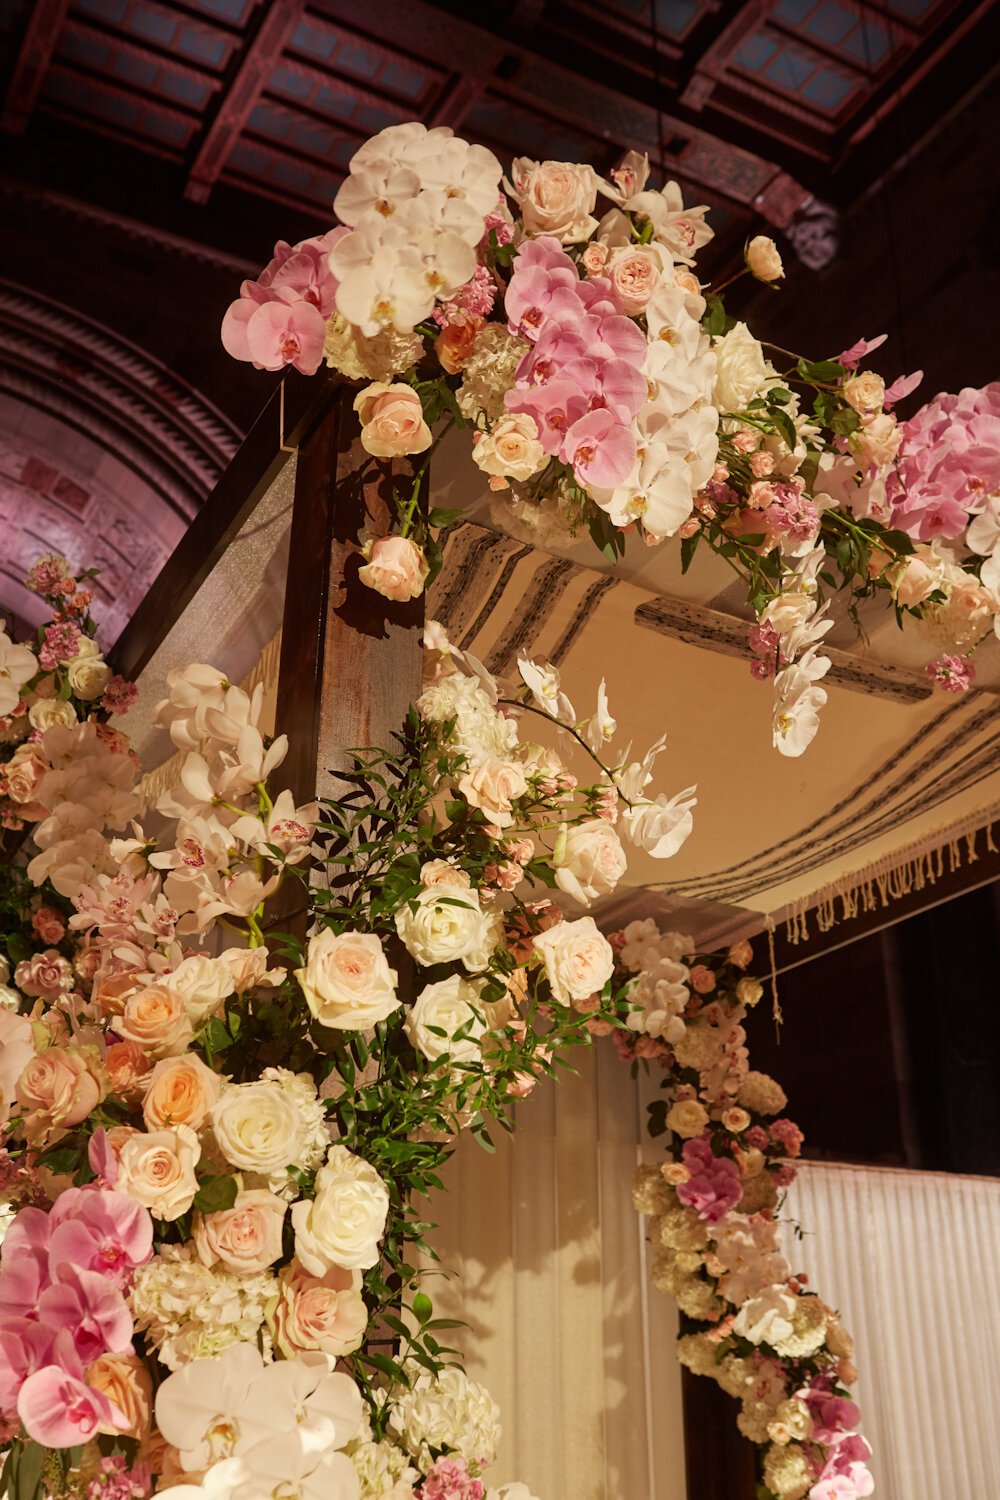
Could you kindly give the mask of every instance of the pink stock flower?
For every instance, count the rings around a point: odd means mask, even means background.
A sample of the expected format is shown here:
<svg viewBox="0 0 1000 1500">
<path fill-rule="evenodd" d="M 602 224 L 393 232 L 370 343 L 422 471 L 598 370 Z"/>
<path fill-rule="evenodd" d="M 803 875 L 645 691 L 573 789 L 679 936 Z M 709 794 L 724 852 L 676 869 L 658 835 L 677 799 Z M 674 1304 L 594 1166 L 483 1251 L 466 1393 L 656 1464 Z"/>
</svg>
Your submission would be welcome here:
<svg viewBox="0 0 1000 1500">
<path fill-rule="evenodd" d="M 86 1500 L 143 1500 L 151 1492 L 151 1479 L 148 1465 L 142 1461 L 129 1468 L 127 1459 L 123 1455 L 115 1454 L 101 1459 L 97 1474 L 86 1489 Z"/>
<path fill-rule="evenodd" d="M 860 339 L 837 356 L 837 360 L 840 364 L 849 369 L 854 369 L 865 356 L 886 342 L 888 334 L 878 335 L 873 340 Z"/>
<path fill-rule="evenodd" d="M 486 266 L 479 265 L 471 280 L 462 286 L 447 300 L 436 305 L 431 315 L 432 319 L 441 326 L 461 325 L 487 316 L 494 304 L 497 290 L 496 282 Z"/>
<path fill-rule="evenodd" d="M 441 1456 L 433 1463 L 427 1473 L 420 1491 L 421 1500 L 482 1500 L 485 1492 L 481 1481 L 471 1476 L 464 1460 Z"/>
<path fill-rule="evenodd" d="M 626 480 L 635 461 L 636 447 L 632 433 L 607 410 L 597 409 L 578 419 L 566 434 L 560 449 L 561 458 L 573 467 L 576 478 L 581 484 L 604 488 L 612 488 Z"/>
<path fill-rule="evenodd" d="M 107 684 L 101 699 L 101 705 L 108 713 L 119 714 L 125 713 L 138 699 L 138 688 L 136 684 L 128 681 L 119 674 L 115 674 Z"/>
<path fill-rule="evenodd" d="M 77 654 L 81 637 L 80 627 L 72 621 L 66 620 L 50 625 L 45 631 L 43 641 L 38 654 L 39 663 L 44 670 L 53 671 L 61 664 L 72 660 Z"/>
<path fill-rule="evenodd" d="M 676 1191 L 680 1202 L 695 1209 L 699 1217 L 710 1223 L 716 1222 L 740 1201 L 743 1195 L 743 1185 L 739 1169 L 734 1161 L 715 1157 L 712 1151 L 709 1134 L 685 1142 L 682 1153 L 683 1161 L 691 1174 L 688 1180 L 678 1185 Z"/>
<path fill-rule="evenodd" d="M 17 1402 L 17 1412 L 31 1438 L 48 1448 L 69 1448 L 88 1442 L 102 1426 L 123 1427 L 126 1422 L 121 1412 L 100 1392 L 89 1387 L 79 1378 L 57 1365 L 48 1365 L 30 1375 L 21 1387 Z"/>
<path fill-rule="evenodd" d="M 779 1144 L 788 1157 L 799 1157 L 801 1150 L 801 1146 L 804 1139 L 803 1132 L 794 1122 L 786 1118 L 782 1118 L 772 1122 L 770 1126 L 770 1133 L 771 1139 Z M 761 1148 L 767 1142 L 760 1142 Z"/>
<path fill-rule="evenodd" d="M 31 591 L 44 595 L 52 596 L 73 592 L 75 587 L 71 566 L 65 558 L 56 554 L 46 554 L 38 559 L 31 567 L 25 579 L 25 587 Z"/>
<path fill-rule="evenodd" d="M 943 691 L 954 693 L 967 691 L 973 684 L 975 679 L 975 666 L 968 657 L 952 655 L 945 653 L 939 659 L 925 667 L 925 674 Z"/>
</svg>

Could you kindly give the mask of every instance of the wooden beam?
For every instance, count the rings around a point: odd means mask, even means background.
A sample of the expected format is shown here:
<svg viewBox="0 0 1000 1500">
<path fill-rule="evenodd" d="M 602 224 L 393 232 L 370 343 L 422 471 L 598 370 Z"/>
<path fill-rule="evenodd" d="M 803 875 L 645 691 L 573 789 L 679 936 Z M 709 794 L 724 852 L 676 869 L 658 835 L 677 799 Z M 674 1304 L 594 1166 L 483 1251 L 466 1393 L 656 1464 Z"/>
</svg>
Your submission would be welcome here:
<svg viewBox="0 0 1000 1500">
<path fill-rule="evenodd" d="M 288 370 L 181 541 L 171 554 L 107 657 L 117 671 L 133 680 L 154 654 L 265 493 L 287 457 L 287 449 L 302 443 L 337 401 L 339 387 L 336 380 L 302 376 Z"/>
<path fill-rule="evenodd" d="M 230 86 L 221 96 L 214 116 L 204 135 L 185 187 L 185 197 L 200 204 L 206 202 L 233 148 L 246 125 L 275 64 L 303 13 L 305 0 L 270 0 L 255 35 L 249 40 Z"/>
<path fill-rule="evenodd" d="M 637 607 L 634 617 L 637 625 L 706 650 L 750 660 L 747 640 L 748 622 L 700 605 L 662 595 Z M 858 692 L 906 704 L 922 701 L 931 696 L 935 688 L 925 675 L 824 646 L 823 650 L 833 664 L 824 681 Z"/>
<path fill-rule="evenodd" d="M 741 1435 L 736 1424 L 737 1403 L 710 1378 L 696 1375 L 686 1368 L 681 1368 L 686 1484 L 689 1500 L 755 1500 L 757 1481 L 757 1447 Z"/>
<path fill-rule="evenodd" d="M 41 86 L 47 73 L 69 6 L 69 0 L 34 0 L 34 6 L 29 8 L 29 16 L 23 41 L 16 61 L 0 119 L 0 129 L 13 134 L 24 134 Z"/>
</svg>

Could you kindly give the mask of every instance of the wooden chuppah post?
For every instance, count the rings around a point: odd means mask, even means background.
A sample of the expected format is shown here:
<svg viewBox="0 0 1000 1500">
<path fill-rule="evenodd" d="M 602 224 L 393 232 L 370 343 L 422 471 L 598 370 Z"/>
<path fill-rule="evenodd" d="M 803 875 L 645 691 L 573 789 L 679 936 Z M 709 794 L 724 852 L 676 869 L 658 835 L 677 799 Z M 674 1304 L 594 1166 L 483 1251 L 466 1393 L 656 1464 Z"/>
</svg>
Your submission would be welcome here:
<svg viewBox="0 0 1000 1500">
<path fill-rule="evenodd" d="M 352 408 L 353 390 L 345 386 L 298 450 L 276 705 L 276 732 L 289 735 L 289 750 L 282 773 L 298 804 L 337 794 L 337 771 L 346 768 L 348 749 L 369 746 L 390 747 L 421 687 L 424 598 L 396 604 L 365 586 L 358 577 L 364 533 L 379 535 L 392 531 L 396 518 L 392 489 L 409 490 L 415 470 L 414 460 L 376 460 L 361 447 L 358 420 Z M 299 882 L 288 881 L 271 925 L 305 938 L 306 896 Z"/>
</svg>

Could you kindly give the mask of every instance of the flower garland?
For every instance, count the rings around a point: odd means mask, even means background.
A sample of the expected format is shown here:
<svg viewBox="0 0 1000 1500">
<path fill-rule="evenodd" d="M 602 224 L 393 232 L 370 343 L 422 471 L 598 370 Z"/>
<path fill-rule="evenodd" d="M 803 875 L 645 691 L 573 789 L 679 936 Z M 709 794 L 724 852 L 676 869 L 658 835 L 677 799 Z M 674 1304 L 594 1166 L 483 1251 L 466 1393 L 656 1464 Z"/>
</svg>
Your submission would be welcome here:
<svg viewBox="0 0 1000 1500">
<path fill-rule="evenodd" d="M 311 1500 L 532 1500 L 521 1484 L 486 1491 L 481 1475 L 495 1457 L 499 1414 L 486 1390 L 465 1376 L 420 1284 L 417 1260 L 429 1227 L 421 1206 L 464 1127 L 489 1150 L 491 1125 L 511 1129 L 509 1112 L 572 1044 L 588 1044 L 615 966 L 613 949 L 589 915 L 554 925 L 548 903 L 525 900 L 534 885 L 557 886 L 586 905 L 615 886 L 627 863 L 616 820 L 633 844 L 668 858 L 691 831 L 693 793 L 647 795 L 659 743 L 638 763 L 604 750 L 615 729 L 602 682 L 594 713 L 580 720 L 552 671 L 525 658 L 508 700 L 482 666 L 428 627 L 426 688 L 394 752 L 360 751 L 340 801 L 298 807 L 272 784 L 288 745 L 261 732 L 261 691 L 248 695 L 206 664 L 173 671 L 154 717 L 184 754 L 178 782 L 157 803 L 169 831 L 154 841 L 133 821 L 130 836 L 106 837 L 134 812 L 135 761 L 122 735 L 108 747 L 95 719 L 39 727 L 32 795 L 13 799 L 42 849 L 4 887 L 0 1073 L 1 1185 L 13 1212 L 0 1255 L 0 1411 L 7 1451 L 5 1488 L 15 1497 L 170 1497 L 257 1500 L 280 1484 Z M 302 880 L 315 926 L 308 943 L 270 933 L 269 905 L 283 883 Z M 9 719 L 28 722 L 50 686 L 27 648 L 7 647 L 20 683 Z M 558 751 L 519 739 L 519 720 L 542 719 L 600 774 L 583 785 Z M 48 559 L 57 603 L 79 593 L 65 561 Z M 48 674 L 72 671 L 56 653 Z"/>
<path fill-rule="evenodd" d="M 744 973 L 753 953 L 748 942 L 737 943 L 725 953 L 698 954 L 691 939 L 645 920 L 633 922 L 610 938 L 618 959 L 614 982 L 623 1029 L 614 1030 L 615 1043 L 626 1061 L 653 1060 L 662 1068 L 664 1097 L 649 1105 L 649 1133 L 667 1139 L 665 1163 L 638 1167 L 632 1184 L 635 1207 L 649 1218 L 649 1235 L 656 1257 L 651 1274 L 656 1289 L 676 1301 L 683 1317 L 678 1357 L 694 1374 L 709 1376 L 742 1404 L 737 1423 L 744 1436 L 762 1446 L 763 1495 L 782 1500 L 861 1500 L 875 1489 L 866 1463 L 872 1449 L 855 1430 L 861 1415 L 847 1388 L 857 1379 L 852 1341 L 835 1312 L 815 1296 L 781 1253 L 780 1194 L 794 1179 L 803 1133 L 783 1113 L 787 1096 L 773 1079 L 749 1068 L 743 1019 L 764 992 L 761 983 Z"/>
<path fill-rule="evenodd" d="M 900 624 L 910 615 L 946 652 L 927 672 L 946 691 L 963 691 L 974 679 L 970 653 L 997 620 L 1000 603 L 1000 383 L 936 399 L 903 424 L 892 409 L 920 383 L 920 371 L 891 383 L 859 365 L 886 337 L 858 341 L 834 357 L 814 362 L 759 340 L 725 312 L 722 291 L 702 286 L 693 271 L 697 251 L 712 238 L 704 207 L 685 207 L 675 182 L 650 190 L 648 159 L 630 151 L 607 182 L 588 165 L 516 159 L 507 178 L 489 150 L 416 122 L 385 128 L 357 151 L 333 206 L 341 224 L 293 247 L 282 241 L 257 281 L 245 281 L 221 328 L 225 349 L 259 369 L 316 372 L 323 362 L 347 381 L 368 382 L 355 398 L 364 448 L 376 456 L 428 453 L 451 424 L 472 429 L 472 458 L 535 536 L 563 544 L 585 528 L 611 561 L 624 554 L 627 532 L 654 546 L 676 535 L 685 571 L 702 543 L 726 561 L 747 585 L 753 675 L 773 682 L 772 740 L 782 755 L 800 756 L 816 732 L 830 662 L 818 645 L 830 627 L 823 591 L 844 587 L 852 617 L 863 600 L 888 594 Z M 394 600 L 416 597 L 441 565 L 433 530 L 452 517 L 422 502 L 423 466 L 409 496 L 397 496 L 399 533 L 367 539 L 362 581 Z M 774 288 L 784 273 L 774 242 L 760 235 L 746 247 L 744 271 Z M 611 206 L 597 219 L 598 196 Z"/>
</svg>

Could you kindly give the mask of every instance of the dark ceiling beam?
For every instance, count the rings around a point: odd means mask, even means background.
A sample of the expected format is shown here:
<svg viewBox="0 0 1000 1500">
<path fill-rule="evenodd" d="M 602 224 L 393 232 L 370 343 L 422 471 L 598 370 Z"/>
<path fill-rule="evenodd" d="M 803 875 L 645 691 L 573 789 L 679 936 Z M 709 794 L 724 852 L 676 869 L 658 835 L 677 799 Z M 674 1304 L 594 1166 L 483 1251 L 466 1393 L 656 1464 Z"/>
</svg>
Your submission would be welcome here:
<svg viewBox="0 0 1000 1500">
<path fill-rule="evenodd" d="M 26 29 L 0 117 L 0 129 L 12 134 L 24 134 L 41 86 L 49 67 L 69 6 L 69 0 L 36 0 L 30 11 Z"/>
<path fill-rule="evenodd" d="M 305 0 L 271 0 L 253 37 L 248 43 L 228 89 L 223 92 L 213 118 L 202 139 L 185 188 L 185 197 L 197 203 L 206 202 L 231 152 L 248 121 L 277 59 L 281 54 L 303 13 Z"/>
</svg>

